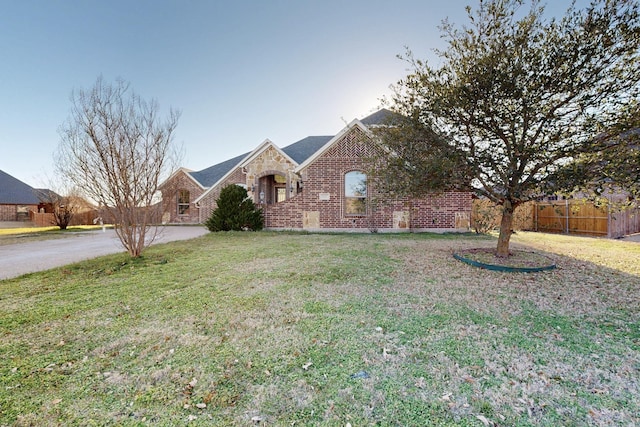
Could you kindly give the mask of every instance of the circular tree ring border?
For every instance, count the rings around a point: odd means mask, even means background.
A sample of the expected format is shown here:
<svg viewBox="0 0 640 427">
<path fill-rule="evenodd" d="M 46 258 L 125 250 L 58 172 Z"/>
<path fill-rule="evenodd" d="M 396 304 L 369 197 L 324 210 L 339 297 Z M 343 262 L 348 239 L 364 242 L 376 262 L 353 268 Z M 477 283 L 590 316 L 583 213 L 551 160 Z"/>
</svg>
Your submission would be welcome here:
<svg viewBox="0 0 640 427">
<path fill-rule="evenodd" d="M 528 273 L 539 272 L 543 271 L 552 270 L 556 268 L 556 264 L 552 264 L 539 267 L 516 267 L 504 266 L 492 264 L 488 264 L 476 261 L 465 257 L 457 253 L 453 253 L 453 257 L 458 260 L 475 267 L 481 268 L 494 271 L 507 272 L 519 272 Z"/>
</svg>

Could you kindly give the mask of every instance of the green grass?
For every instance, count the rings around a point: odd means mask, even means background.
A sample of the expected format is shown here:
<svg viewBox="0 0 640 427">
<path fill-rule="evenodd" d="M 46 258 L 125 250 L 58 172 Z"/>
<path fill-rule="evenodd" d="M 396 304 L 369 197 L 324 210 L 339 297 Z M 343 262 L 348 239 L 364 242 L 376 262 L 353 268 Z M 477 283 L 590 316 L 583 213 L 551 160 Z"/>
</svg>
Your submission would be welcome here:
<svg viewBox="0 0 640 427">
<path fill-rule="evenodd" d="M 468 235 L 327 235 L 263 232 L 210 234 L 194 240 L 151 247 L 140 260 L 114 255 L 0 282 L 0 425 L 252 425 L 258 423 L 269 425 L 451 425 L 484 426 L 486 421 L 501 425 L 536 426 L 577 425 L 630 425 L 640 423 L 640 353 L 638 244 L 525 233 L 514 236 L 514 248 L 541 251 L 558 263 L 558 270 L 533 274 L 509 274 L 476 269 L 453 259 L 453 251 L 496 245 L 492 237 Z"/>
</svg>

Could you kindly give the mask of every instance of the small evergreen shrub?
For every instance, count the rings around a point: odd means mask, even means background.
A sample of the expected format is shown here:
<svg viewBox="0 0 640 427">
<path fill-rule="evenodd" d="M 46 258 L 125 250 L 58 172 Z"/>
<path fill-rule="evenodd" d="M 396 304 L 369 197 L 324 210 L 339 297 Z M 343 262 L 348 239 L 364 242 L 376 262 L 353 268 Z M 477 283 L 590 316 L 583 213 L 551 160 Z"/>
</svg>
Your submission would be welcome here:
<svg viewBox="0 0 640 427">
<path fill-rule="evenodd" d="M 223 188 L 217 201 L 217 207 L 204 224 L 211 232 L 237 230 L 235 231 L 248 230 L 256 231 L 263 229 L 263 221 L 262 210 L 258 208 L 248 196 L 246 189 L 235 184 L 231 184 Z"/>
</svg>

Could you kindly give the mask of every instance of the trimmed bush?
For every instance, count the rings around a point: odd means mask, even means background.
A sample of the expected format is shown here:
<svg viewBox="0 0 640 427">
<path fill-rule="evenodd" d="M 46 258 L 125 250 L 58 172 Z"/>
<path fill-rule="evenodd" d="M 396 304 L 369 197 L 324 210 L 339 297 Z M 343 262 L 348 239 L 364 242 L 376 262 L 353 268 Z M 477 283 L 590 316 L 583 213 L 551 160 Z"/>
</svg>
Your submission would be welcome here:
<svg viewBox="0 0 640 427">
<path fill-rule="evenodd" d="M 204 224 L 211 232 L 237 230 L 235 231 L 248 230 L 256 231 L 262 229 L 264 223 L 261 209 L 257 208 L 251 199 L 249 199 L 246 189 L 235 184 L 231 184 L 223 188 L 217 201 L 217 207 Z"/>
</svg>

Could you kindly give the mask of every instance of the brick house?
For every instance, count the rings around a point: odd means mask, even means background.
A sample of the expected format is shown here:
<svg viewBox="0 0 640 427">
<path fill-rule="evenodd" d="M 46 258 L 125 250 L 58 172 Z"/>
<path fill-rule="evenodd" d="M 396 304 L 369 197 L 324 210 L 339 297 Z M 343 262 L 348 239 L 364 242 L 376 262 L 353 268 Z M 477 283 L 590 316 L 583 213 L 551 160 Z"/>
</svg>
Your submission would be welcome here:
<svg viewBox="0 0 640 427">
<path fill-rule="evenodd" d="M 0 221 L 29 221 L 29 211 L 37 212 L 40 201 L 37 195 L 36 190 L 27 184 L 0 170 Z"/>
<path fill-rule="evenodd" d="M 385 198 L 366 180 L 366 160 L 379 148 L 369 127 L 382 124 L 390 112 L 383 109 L 361 120 L 354 120 L 334 136 L 310 136 L 281 149 L 270 140 L 266 140 L 253 151 L 200 171 L 192 171 L 182 168 L 162 185 L 165 223 L 203 223 L 213 212 L 221 189 L 230 184 L 242 185 L 247 190 L 248 196 L 263 208 L 266 229 L 279 229 L 320 231 L 344 230 L 381 231 L 442 231 L 467 230 L 469 226 L 472 196 L 467 192 L 449 192 L 424 198 Z"/>
</svg>

